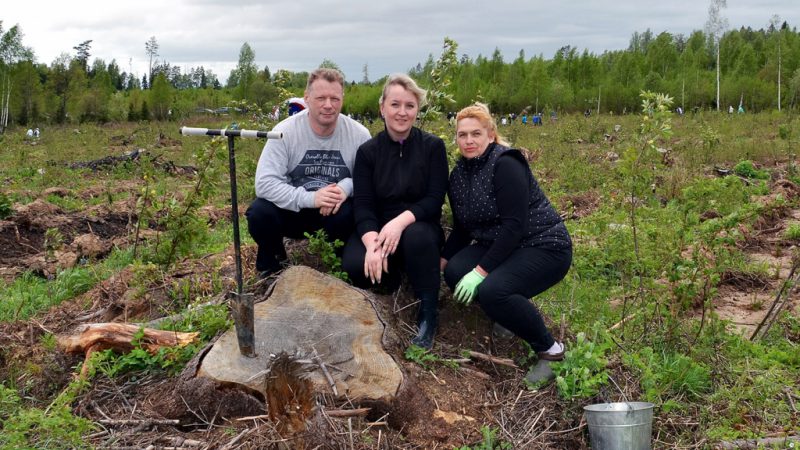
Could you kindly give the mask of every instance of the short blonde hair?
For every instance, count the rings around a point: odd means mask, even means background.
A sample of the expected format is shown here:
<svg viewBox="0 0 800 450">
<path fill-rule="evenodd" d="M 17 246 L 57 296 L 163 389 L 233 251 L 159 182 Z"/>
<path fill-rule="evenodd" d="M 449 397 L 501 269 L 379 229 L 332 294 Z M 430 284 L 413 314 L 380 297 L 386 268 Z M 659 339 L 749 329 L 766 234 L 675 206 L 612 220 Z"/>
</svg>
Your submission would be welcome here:
<svg viewBox="0 0 800 450">
<path fill-rule="evenodd" d="M 483 103 L 477 102 L 472 105 L 466 107 L 459 111 L 456 117 L 456 124 L 459 120 L 470 118 L 478 120 L 482 126 L 494 133 L 494 142 L 506 146 L 510 146 L 510 144 L 499 134 L 496 122 L 493 117 L 487 105 Z"/>
<path fill-rule="evenodd" d="M 344 77 L 340 71 L 332 68 L 317 68 L 309 74 L 307 81 L 306 91 L 310 91 L 312 83 L 318 79 L 322 79 L 331 83 L 339 83 L 344 91 Z"/>
<path fill-rule="evenodd" d="M 382 93 L 379 99 L 379 105 L 382 105 L 388 90 L 393 85 L 397 85 L 412 93 L 416 98 L 418 103 L 418 107 L 421 108 L 428 102 L 426 100 L 427 90 L 420 88 L 414 80 L 406 74 L 397 73 L 389 76 L 383 87 Z"/>
</svg>

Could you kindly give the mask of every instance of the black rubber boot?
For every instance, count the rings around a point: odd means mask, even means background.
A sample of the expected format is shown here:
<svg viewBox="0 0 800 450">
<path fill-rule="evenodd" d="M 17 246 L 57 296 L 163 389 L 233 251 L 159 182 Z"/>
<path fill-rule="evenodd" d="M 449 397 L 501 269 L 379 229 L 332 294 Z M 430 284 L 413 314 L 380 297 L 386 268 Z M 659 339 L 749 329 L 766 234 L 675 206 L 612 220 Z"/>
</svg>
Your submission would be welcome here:
<svg viewBox="0 0 800 450">
<path fill-rule="evenodd" d="M 432 296 L 432 298 L 420 300 L 421 304 L 418 313 L 417 321 L 418 327 L 418 334 L 412 339 L 411 343 L 428 350 L 432 348 L 434 338 L 438 325 L 438 319 L 437 300 L 436 296 Z"/>
</svg>

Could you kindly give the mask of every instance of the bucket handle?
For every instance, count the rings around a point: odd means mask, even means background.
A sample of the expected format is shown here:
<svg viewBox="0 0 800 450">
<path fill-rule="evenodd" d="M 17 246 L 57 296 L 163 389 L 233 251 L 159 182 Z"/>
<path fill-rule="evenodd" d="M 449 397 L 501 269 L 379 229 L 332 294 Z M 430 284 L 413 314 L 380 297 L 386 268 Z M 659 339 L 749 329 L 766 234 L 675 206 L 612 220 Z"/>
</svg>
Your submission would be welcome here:
<svg viewBox="0 0 800 450">
<path fill-rule="evenodd" d="M 608 378 L 621 394 L 623 402 L 625 403 L 628 408 L 626 415 L 630 415 L 630 414 L 634 413 L 634 408 L 628 400 L 627 396 L 625 393 L 619 386 L 614 379 L 610 374 L 606 374 Z"/>
</svg>

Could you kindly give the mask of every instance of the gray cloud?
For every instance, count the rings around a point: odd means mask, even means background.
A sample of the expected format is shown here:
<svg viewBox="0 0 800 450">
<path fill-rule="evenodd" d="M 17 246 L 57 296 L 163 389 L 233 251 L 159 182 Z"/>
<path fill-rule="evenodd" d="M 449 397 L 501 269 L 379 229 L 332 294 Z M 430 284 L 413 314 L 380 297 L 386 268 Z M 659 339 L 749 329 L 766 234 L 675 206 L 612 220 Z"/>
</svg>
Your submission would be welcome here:
<svg viewBox="0 0 800 450">
<path fill-rule="evenodd" d="M 124 71 L 131 66 L 136 73 L 146 73 L 147 62 L 143 46 L 151 35 L 158 39 L 160 59 L 185 68 L 202 65 L 213 70 L 223 79 L 236 64 L 241 45 L 247 41 L 254 50 L 259 68 L 268 65 L 270 69 L 309 70 L 325 59 L 334 60 L 351 80 L 361 80 L 363 64 L 368 64 L 370 77 L 375 79 L 392 72 L 405 71 L 426 59 L 429 54 L 438 55 L 445 35 L 459 42 L 458 54 L 489 56 L 498 47 L 507 61 L 515 58 L 522 49 L 527 57 L 542 54 L 549 59 L 561 46 L 570 45 L 596 53 L 626 48 L 633 32 L 650 29 L 656 34 L 664 31 L 685 35 L 702 28 L 707 18 L 708 2 L 684 0 L 653 2 L 632 1 L 602 2 L 583 0 L 556 2 L 497 0 L 491 2 L 406 0 L 402 3 L 355 0 L 340 2 L 329 0 L 243 0 L 233 3 L 220 0 L 175 0 L 165 3 L 154 0 L 140 0 L 136 2 L 109 2 L 98 0 L 80 0 L 56 3 L 40 0 L 5 3 L 0 17 L 6 29 L 17 22 L 25 34 L 24 43 L 34 49 L 40 62 L 49 63 L 62 52 L 73 54 L 72 47 L 87 39 L 92 39 L 92 55 L 108 61 L 115 58 Z M 776 14 L 794 26 L 800 21 L 800 11 L 795 0 L 771 0 L 756 2 L 730 0 L 722 12 L 734 29 L 745 25 L 756 29 L 768 26 L 770 18 Z"/>
</svg>

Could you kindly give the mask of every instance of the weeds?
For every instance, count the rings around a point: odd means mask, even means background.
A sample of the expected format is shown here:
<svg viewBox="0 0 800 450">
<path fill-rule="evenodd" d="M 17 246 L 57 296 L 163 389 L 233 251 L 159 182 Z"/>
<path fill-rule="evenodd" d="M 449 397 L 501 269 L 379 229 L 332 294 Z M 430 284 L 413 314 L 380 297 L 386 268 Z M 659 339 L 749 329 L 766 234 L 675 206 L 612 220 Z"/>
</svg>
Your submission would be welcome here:
<svg viewBox="0 0 800 450">
<path fill-rule="evenodd" d="M 74 381 L 45 409 L 24 406 L 22 400 L 15 391 L 0 383 L 0 418 L 3 424 L 3 431 L 0 435 L 0 449 L 21 449 L 25 448 L 48 449 L 87 449 L 92 447 L 85 440 L 83 436 L 94 428 L 93 423 L 89 420 L 72 414 L 71 405 L 77 396 L 86 389 L 87 385 L 85 381 Z"/>
<path fill-rule="evenodd" d="M 481 431 L 483 441 L 473 446 L 462 446 L 455 449 L 458 450 L 499 450 L 512 449 L 513 447 L 510 443 L 497 439 L 497 430 L 491 427 L 486 426 L 482 426 L 480 431 Z"/>
<path fill-rule="evenodd" d="M 551 363 L 551 367 L 556 376 L 556 386 L 561 397 L 566 399 L 585 398 L 591 397 L 597 394 L 600 388 L 608 383 L 608 373 L 606 369 L 608 362 L 605 356 L 610 347 L 609 343 L 602 342 L 596 343 L 588 340 L 583 332 L 577 334 L 575 343 L 567 346 L 564 361 Z"/>
<path fill-rule="evenodd" d="M 304 235 L 308 240 L 308 250 L 310 254 L 318 256 L 321 260 L 324 270 L 331 275 L 344 281 L 348 281 L 349 278 L 346 272 L 342 270 L 341 258 L 336 254 L 336 250 L 344 245 L 342 241 L 337 239 L 331 242 L 328 238 L 326 232 L 321 229 L 312 234 L 305 232 Z"/>
<path fill-rule="evenodd" d="M 13 213 L 12 204 L 10 198 L 4 193 L 0 191 L 0 220 L 8 219 Z"/>
<path fill-rule="evenodd" d="M 769 171 L 756 169 L 752 161 L 748 160 L 742 160 L 734 166 L 734 173 L 742 177 L 750 179 L 759 179 L 764 180 L 770 178 Z"/>
<path fill-rule="evenodd" d="M 783 234 L 784 238 L 788 240 L 800 240 L 800 224 L 794 223 L 789 225 L 788 225 Z"/>
<path fill-rule="evenodd" d="M 45 231 L 44 237 L 44 248 L 46 253 L 49 258 L 52 258 L 56 250 L 60 250 L 64 244 L 64 237 L 58 228 L 50 228 Z"/>
<path fill-rule="evenodd" d="M 9 322 L 19 320 L 26 320 L 43 310 L 88 291 L 98 282 L 109 277 L 113 273 L 131 262 L 131 253 L 127 251 L 114 250 L 103 262 L 96 266 L 76 267 L 59 272 L 53 280 L 49 281 L 27 272 L 10 283 L 5 284 L 0 280 L 0 298 L 4 298 L 0 305 L 0 322 Z"/>
<path fill-rule="evenodd" d="M 628 365 L 638 371 L 644 400 L 661 406 L 662 410 L 666 412 L 685 407 L 680 402 L 691 402 L 696 401 L 709 393 L 712 386 L 710 369 L 686 356 L 678 353 L 656 353 L 651 347 L 646 347 L 634 353 L 623 355 L 623 361 Z"/>
<path fill-rule="evenodd" d="M 442 358 L 426 349 L 412 343 L 405 351 L 404 356 L 407 360 L 411 361 L 421 366 L 426 370 L 432 370 L 433 364 L 439 364 L 450 368 L 454 368 L 458 367 L 458 363 L 448 360 Z"/>
</svg>

